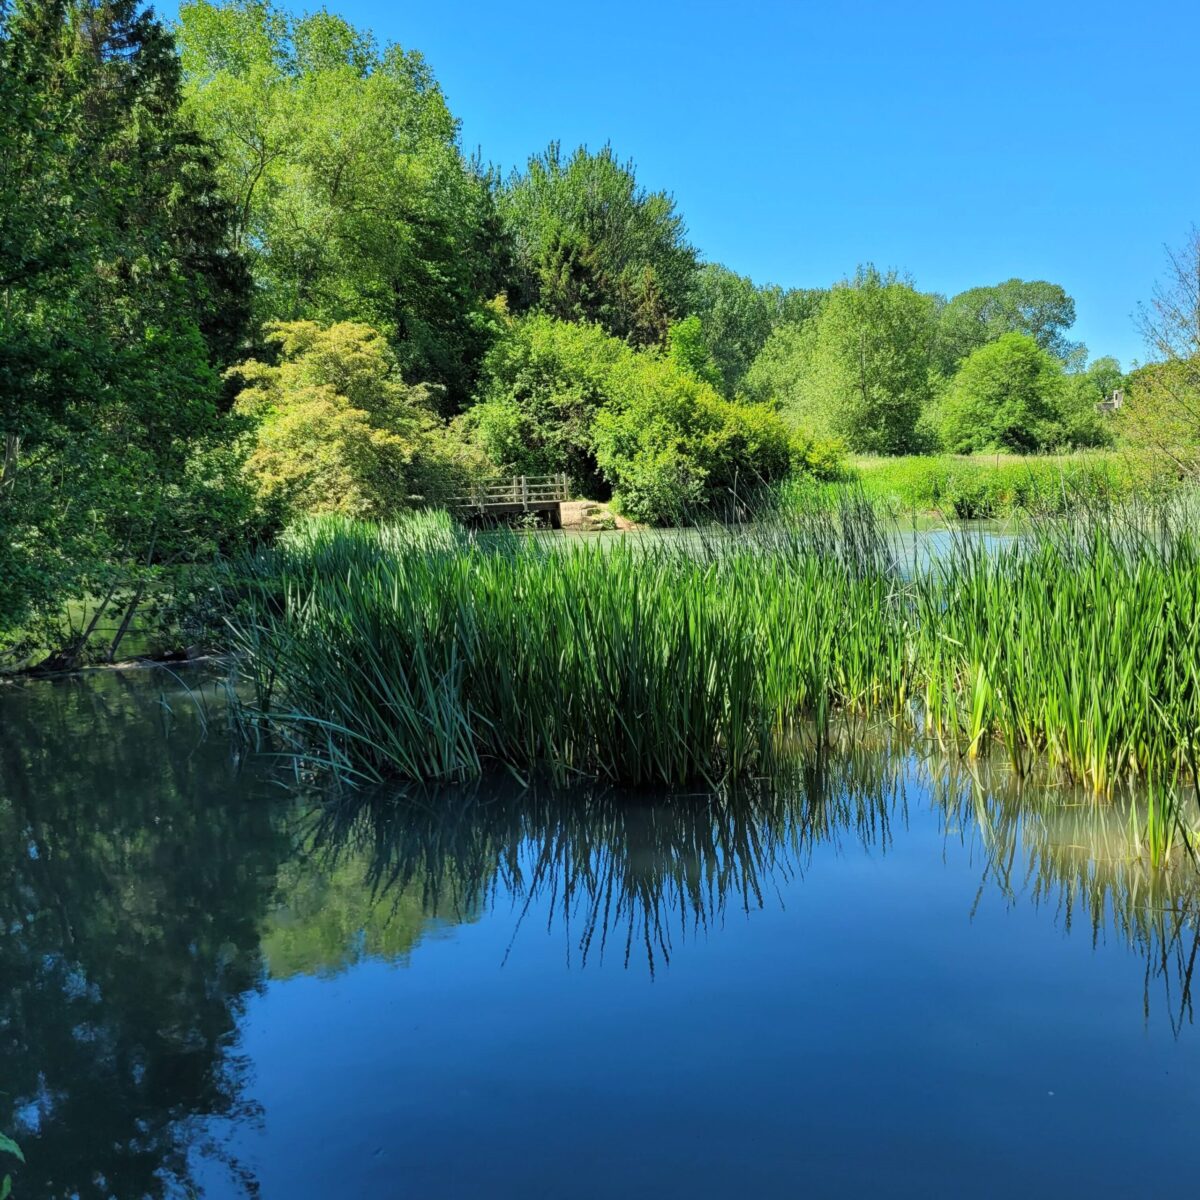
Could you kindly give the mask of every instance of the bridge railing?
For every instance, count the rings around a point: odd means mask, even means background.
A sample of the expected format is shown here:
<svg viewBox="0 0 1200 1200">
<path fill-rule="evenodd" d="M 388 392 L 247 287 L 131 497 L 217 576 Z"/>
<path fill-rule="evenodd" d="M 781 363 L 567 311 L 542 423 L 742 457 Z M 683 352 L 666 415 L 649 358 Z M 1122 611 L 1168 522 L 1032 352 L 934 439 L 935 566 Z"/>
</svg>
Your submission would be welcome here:
<svg viewBox="0 0 1200 1200">
<path fill-rule="evenodd" d="M 508 506 L 537 507 L 567 500 L 569 496 L 568 479 L 564 473 L 536 476 L 515 476 L 510 480 L 498 480 L 482 481 L 466 494 L 450 498 L 448 503 L 451 507 L 485 509 L 491 507 Z"/>
</svg>

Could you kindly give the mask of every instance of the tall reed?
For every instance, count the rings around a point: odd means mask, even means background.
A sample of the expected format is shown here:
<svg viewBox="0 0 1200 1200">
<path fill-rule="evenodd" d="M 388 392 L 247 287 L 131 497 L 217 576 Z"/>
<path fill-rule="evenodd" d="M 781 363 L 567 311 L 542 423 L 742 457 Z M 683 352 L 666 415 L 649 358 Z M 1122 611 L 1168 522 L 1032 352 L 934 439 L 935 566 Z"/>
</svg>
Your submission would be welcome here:
<svg viewBox="0 0 1200 1200">
<path fill-rule="evenodd" d="M 834 712 L 895 717 L 970 758 L 1004 745 L 1020 770 L 1038 760 L 1103 794 L 1119 780 L 1142 777 L 1173 793 L 1196 776 L 1200 721 L 1200 547 L 1190 525 L 1157 510 L 1035 525 L 1025 537 L 1000 548 L 957 536 L 943 556 L 914 568 L 865 503 L 844 496 L 837 506 L 790 512 L 746 527 L 593 542 L 508 535 L 469 536 L 442 517 L 428 516 L 384 528 L 339 522 L 312 523 L 243 567 L 233 630 L 254 694 L 242 711 L 248 725 L 272 730 L 351 777 L 459 780 L 499 763 L 523 775 L 538 768 L 637 784 L 714 783 L 771 773 L 798 729 L 822 736 Z"/>
</svg>

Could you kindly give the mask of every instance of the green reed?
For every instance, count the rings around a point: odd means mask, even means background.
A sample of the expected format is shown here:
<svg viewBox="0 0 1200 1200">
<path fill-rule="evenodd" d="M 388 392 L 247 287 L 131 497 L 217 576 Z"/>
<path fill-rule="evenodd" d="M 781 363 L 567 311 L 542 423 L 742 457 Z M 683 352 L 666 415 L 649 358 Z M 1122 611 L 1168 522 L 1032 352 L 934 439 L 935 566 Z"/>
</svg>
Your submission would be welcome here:
<svg viewBox="0 0 1200 1200">
<path fill-rule="evenodd" d="M 1089 513 L 1078 519 L 1038 525 L 999 550 L 963 536 L 930 565 L 905 564 L 893 538 L 862 501 L 844 497 L 836 505 L 776 514 L 747 526 L 597 540 L 466 533 L 441 516 L 427 514 L 387 528 L 340 522 L 312 522 L 242 568 L 232 629 L 253 693 L 241 711 L 247 727 L 280 733 L 297 749 L 355 778 L 462 779 L 499 764 L 525 776 L 536 770 L 638 784 L 718 783 L 771 774 L 798 737 L 822 739 L 835 712 L 901 721 L 970 759 L 1004 748 L 1019 772 L 1039 762 L 1103 795 L 1119 782 L 1143 779 L 1171 796 L 1195 779 L 1200 726 L 1200 547 L 1189 523 L 1160 510 Z"/>
</svg>

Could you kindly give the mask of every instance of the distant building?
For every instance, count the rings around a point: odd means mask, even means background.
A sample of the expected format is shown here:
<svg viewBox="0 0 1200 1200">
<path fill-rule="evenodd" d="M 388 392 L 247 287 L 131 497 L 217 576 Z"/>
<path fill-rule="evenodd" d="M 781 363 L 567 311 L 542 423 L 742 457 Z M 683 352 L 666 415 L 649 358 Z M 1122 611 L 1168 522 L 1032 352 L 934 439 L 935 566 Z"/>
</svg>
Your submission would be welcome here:
<svg viewBox="0 0 1200 1200">
<path fill-rule="evenodd" d="M 1122 390 L 1117 389 L 1106 399 L 1098 403 L 1096 406 L 1097 411 L 1101 413 L 1112 413 L 1117 411 L 1123 406 L 1124 394 Z"/>
</svg>

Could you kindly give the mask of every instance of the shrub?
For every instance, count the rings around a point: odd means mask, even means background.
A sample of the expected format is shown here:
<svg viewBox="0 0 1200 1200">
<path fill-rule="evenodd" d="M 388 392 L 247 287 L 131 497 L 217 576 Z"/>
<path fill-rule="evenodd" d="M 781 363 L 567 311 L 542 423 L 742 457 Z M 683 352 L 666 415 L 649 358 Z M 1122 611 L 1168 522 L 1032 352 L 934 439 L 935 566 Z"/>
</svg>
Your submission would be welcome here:
<svg viewBox="0 0 1200 1200">
<path fill-rule="evenodd" d="M 725 400 L 708 384 L 679 369 L 673 361 L 642 354 L 629 361 L 614 376 L 611 403 L 597 413 L 594 430 L 597 464 L 613 486 L 615 504 L 634 520 L 655 523 L 674 523 L 683 519 L 700 504 L 723 494 L 736 494 L 787 474 L 793 463 L 793 445 L 787 426 L 777 413 L 764 405 Z"/>
<path fill-rule="evenodd" d="M 637 351 L 593 325 L 570 324 L 538 314 L 513 323 L 489 356 L 482 401 L 464 417 L 464 423 L 489 457 L 506 470 L 528 474 L 568 473 L 577 487 L 602 498 L 611 492 L 618 507 L 636 521 L 674 523 L 722 493 L 743 491 L 757 483 L 782 477 L 795 465 L 807 469 L 809 455 L 822 471 L 828 469 L 831 450 L 808 439 L 794 440 L 781 416 L 765 405 L 725 400 L 711 383 L 698 322 L 681 322 L 669 353 Z"/>
<path fill-rule="evenodd" d="M 532 475 L 566 472 L 578 489 L 590 494 L 599 482 L 592 445 L 592 422 L 597 411 L 608 399 L 613 366 L 634 354 L 624 342 L 607 335 L 598 325 L 569 323 L 540 314 L 510 322 L 484 361 L 479 402 L 464 416 L 464 424 L 486 455 L 504 471 Z"/>
<path fill-rule="evenodd" d="M 280 347 L 277 365 L 250 360 L 232 373 L 244 383 L 234 409 L 249 423 L 244 471 L 265 510 L 280 522 L 300 514 L 337 513 L 358 516 L 389 516 L 447 487 L 447 470 L 469 454 L 435 418 L 432 387 L 405 385 L 385 337 L 367 325 L 341 322 L 325 328 L 309 320 L 270 325 L 271 339 Z"/>
</svg>

